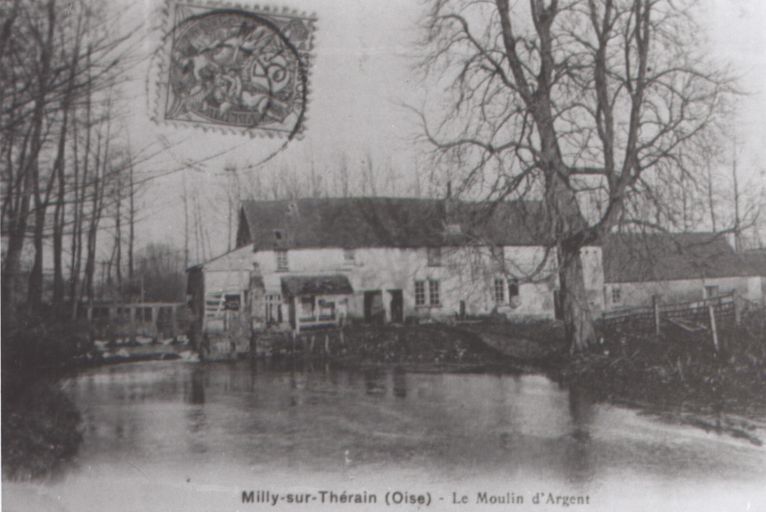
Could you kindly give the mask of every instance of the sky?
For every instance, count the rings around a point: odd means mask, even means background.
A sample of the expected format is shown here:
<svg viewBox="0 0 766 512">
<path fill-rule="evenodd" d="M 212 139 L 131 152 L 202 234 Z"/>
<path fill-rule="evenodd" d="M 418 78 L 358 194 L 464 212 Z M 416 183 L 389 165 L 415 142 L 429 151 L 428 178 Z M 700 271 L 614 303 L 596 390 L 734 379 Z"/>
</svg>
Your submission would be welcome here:
<svg viewBox="0 0 766 512">
<path fill-rule="evenodd" d="M 303 139 L 291 141 L 264 167 L 238 172 L 237 181 L 247 182 L 249 172 L 272 173 L 288 168 L 305 173 L 313 165 L 317 173 L 338 166 L 343 154 L 352 173 L 360 172 L 369 157 L 377 168 L 391 169 L 397 194 L 408 195 L 415 191 L 414 173 L 423 170 L 423 157 L 412 139 L 417 132 L 416 118 L 401 104 L 419 105 L 425 96 L 439 95 L 423 83 L 413 71 L 419 33 L 417 23 L 422 18 L 425 3 L 417 0 L 272 0 L 267 5 L 292 8 L 315 14 L 318 19 L 310 78 L 308 117 Z M 168 146 L 168 150 L 139 165 L 140 175 L 149 178 L 143 198 L 144 216 L 136 231 L 143 241 L 165 241 L 183 247 L 184 220 L 182 190 L 195 190 L 200 202 L 188 206 L 201 208 L 203 215 L 221 229 L 211 229 L 207 257 L 227 250 L 225 188 L 232 178 L 222 170 L 226 165 L 241 169 L 279 150 L 284 140 L 205 132 L 194 128 L 176 128 L 150 122 L 154 96 L 152 66 L 136 66 L 126 87 L 131 101 L 125 121 L 132 148 Z M 713 59 L 731 64 L 746 94 L 741 98 L 733 125 L 737 133 L 739 166 L 744 188 L 764 183 L 766 145 L 766 3 L 759 0 L 700 0 L 700 23 L 709 34 Z M 132 5 L 126 18 L 145 29 L 141 36 L 144 52 L 153 52 L 158 44 L 157 30 L 149 30 L 161 17 L 159 0 L 146 0 Z M 200 162 L 191 168 L 186 165 L 189 160 Z"/>
</svg>

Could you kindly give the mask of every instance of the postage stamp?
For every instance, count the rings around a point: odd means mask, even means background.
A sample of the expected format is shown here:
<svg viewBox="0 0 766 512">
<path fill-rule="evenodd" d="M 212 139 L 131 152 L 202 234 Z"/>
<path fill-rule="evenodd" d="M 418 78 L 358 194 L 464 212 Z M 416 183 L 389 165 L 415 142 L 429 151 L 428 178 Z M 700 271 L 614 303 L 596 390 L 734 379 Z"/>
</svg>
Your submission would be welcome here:
<svg viewBox="0 0 766 512">
<path fill-rule="evenodd" d="M 294 138 L 304 131 L 309 88 L 308 84 L 316 17 L 288 10 L 213 4 L 169 3 L 167 29 L 164 35 L 156 101 L 155 120 L 166 123 L 189 125 L 221 131 L 260 136 Z"/>
</svg>

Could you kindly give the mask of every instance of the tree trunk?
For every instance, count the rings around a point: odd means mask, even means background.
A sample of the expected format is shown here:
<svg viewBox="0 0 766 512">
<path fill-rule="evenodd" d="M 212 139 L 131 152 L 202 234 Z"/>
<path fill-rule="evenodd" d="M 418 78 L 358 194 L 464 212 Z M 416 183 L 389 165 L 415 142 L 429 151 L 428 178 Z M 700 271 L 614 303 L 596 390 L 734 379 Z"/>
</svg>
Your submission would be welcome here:
<svg viewBox="0 0 766 512">
<path fill-rule="evenodd" d="M 129 222 L 128 245 L 128 281 L 132 284 L 134 277 L 134 246 L 135 224 L 135 193 L 134 170 L 132 158 L 131 154 L 128 155 L 129 161 Z"/>
<path fill-rule="evenodd" d="M 115 242 L 116 247 L 115 262 L 115 268 L 116 280 L 118 288 L 121 292 L 122 286 L 122 253 L 121 214 L 120 207 L 121 199 L 119 195 L 118 196 L 117 210 L 115 220 L 116 239 Z"/>
<path fill-rule="evenodd" d="M 572 249 L 560 244 L 558 249 L 559 267 L 560 303 L 565 329 L 565 336 L 569 343 L 571 352 L 582 351 L 592 344 L 596 339 L 593 321 L 584 281 L 583 267 L 579 249 Z"/>
<path fill-rule="evenodd" d="M 53 306 L 58 314 L 62 311 L 64 292 L 63 265 L 63 233 L 66 213 L 65 208 L 66 197 L 65 192 L 64 166 L 62 161 L 57 170 L 57 178 L 58 184 L 56 204 L 54 209 L 53 242 L 53 260 L 54 265 L 53 288 Z M 59 154 L 63 156 L 63 149 Z"/>
<path fill-rule="evenodd" d="M 560 289 L 559 294 L 560 306 L 565 328 L 565 338 L 569 344 L 571 352 L 583 350 L 596 341 L 595 331 L 586 288 L 580 250 L 585 244 L 585 240 L 579 235 L 587 225 L 580 212 L 577 200 L 565 174 L 560 169 L 547 173 L 545 202 L 549 219 L 549 228 L 554 235 L 557 243 L 558 272 Z M 555 164 L 550 165 L 555 169 Z"/>
<path fill-rule="evenodd" d="M 77 320 L 79 304 L 83 293 L 83 284 L 80 279 L 82 263 L 82 252 L 83 244 L 82 239 L 85 216 L 85 205 L 87 201 L 87 196 L 89 173 L 89 166 L 91 150 L 92 124 L 92 96 L 91 53 L 92 49 L 89 45 L 85 57 L 85 67 L 87 79 L 85 97 L 85 140 L 84 155 L 82 162 L 81 188 L 75 202 L 76 218 L 73 237 L 73 262 L 71 283 L 72 311 L 72 320 Z M 77 154 L 78 150 L 77 119 L 76 115 L 73 119 L 74 135 L 73 133 L 74 144 L 73 148 L 75 167 L 75 190 L 77 191 L 77 177 L 78 162 Z"/>
<path fill-rule="evenodd" d="M 66 214 L 65 162 L 69 115 L 72 108 L 71 102 L 73 93 L 75 76 L 78 64 L 80 48 L 80 39 L 78 33 L 70 67 L 66 91 L 62 104 L 63 116 L 54 168 L 55 177 L 58 183 L 57 198 L 54 212 L 53 241 L 54 274 L 53 285 L 53 305 L 57 315 L 62 315 L 64 310 L 63 247 L 63 236 Z"/>
<path fill-rule="evenodd" d="M 19 208 L 14 217 L 14 221 L 9 229 L 8 246 L 2 271 L 1 293 L 4 313 L 7 307 L 14 308 L 19 302 L 21 259 L 26 233 L 31 197 L 35 184 L 34 175 L 37 171 L 39 156 L 43 143 L 43 124 L 48 91 L 52 54 L 52 43 L 54 34 L 55 18 L 55 0 L 49 0 L 46 6 L 48 22 L 46 39 L 42 46 L 40 58 L 41 62 L 39 74 L 35 77 L 37 81 L 34 107 L 32 117 L 32 135 L 28 159 L 20 170 L 23 182 L 22 197 Z"/>
<path fill-rule="evenodd" d="M 40 201 L 36 201 L 35 218 L 33 239 L 34 253 L 34 259 L 28 282 L 27 306 L 31 312 L 39 312 L 42 303 L 43 273 L 43 258 L 44 254 L 43 237 L 43 232 L 45 221 L 46 209 L 46 205 Z M 35 178 L 39 180 L 39 175 Z"/>
<path fill-rule="evenodd" d="M 99 133 L 96 149 L 96 159 L 94 165 L 94 170 L 93 191 L 89 225 L 86 238 L 86 250 L 85 277 L 84 289 L 90 303 L 92 303 L 94 298 L 94 283 L 96 260 L 96 253 L 97 231 L 101 213 L 99 206 L 102 186 L 101 183 L 101 137 Z"/>
<path fill-rule="evenodd" d="M 70 271 L 69 294 L 71 306 L 71 319 L 76 320 L 78 313 L 78 306 L 79 298 L 78 285 L 80 272 L 81 256 L 81 248 L 82 218 L 84 191 L 81 191 L 79 168 L 80 165 L 76 109 L 73 115 L 72 126 L 73 134 L 72 132 L 73 174 L 73 222 L 70 249 Z"/>
</svg>

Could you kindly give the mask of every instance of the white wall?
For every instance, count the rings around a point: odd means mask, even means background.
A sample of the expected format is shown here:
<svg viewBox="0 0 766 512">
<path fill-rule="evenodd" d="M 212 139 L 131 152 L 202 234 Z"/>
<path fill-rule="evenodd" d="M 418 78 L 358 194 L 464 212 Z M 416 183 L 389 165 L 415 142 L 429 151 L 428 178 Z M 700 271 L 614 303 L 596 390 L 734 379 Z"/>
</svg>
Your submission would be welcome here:
<svg viewBox="0 0 766 512">
<path fill-rule="evenodd" d="M 739 295 L 751 301 L 761 303 L 763 298 L 759 277 L 730 277 L 728 278 L 698 279 L 625 283 L 607 283 L 604 288 L 605 292 L 605 303 L 607 309 L 616 309 L 623 307 L 646 305 L 651 305 L 653 295 L 660 295 L 662 303 L 673 303 L 698 300 L 703 299 L 705 286 L 718 286 L 721 294 L 735 291 Z M 621 300 L 617 303 L 612 300 L 612 291 L 615 287 L 620 289 Z"/>
<path fill-rule="evenodd" d="M 467 314 L 486 314 L 497 308 L 498 312 L 514 316 L 552 317 L 554 313 L 553 291 L 557 285 L 555 254 L 548 255 L 545 265 L 540 265 L 546 257 L 544 249 L 530 246 L 525 247 L 509 246 L 503 248 L 504 268 L 493 259 L 488 247 L 442 248 L 442 266 L 428 266 L 427 248 L 356 248 L 354 263 L 344 261 L 344 250 L 335 248 L 288 250 L 288 272 L 277 272 L 276 253 L 272 249 L 251 254 L 263 274 L 266 293 L 281 293 L 281 277 L 286 274 L 342 273 L 348 276 L 355 293 L 349 305 L 350 315 L 363 315 L 363 291 L 382 290 L 387 317 L 390 318 L 390 295 L 387 290 L 398 289 L 403 291 L 405 316 L 444 317 L 460 313 L 460 301 L 465 301 Z M 595 308 L 603 308 L 603 275 L 601 263 L 601 249 L 588 247 L 582 253 L 587 288 Z M 426 306 L 415 307 L 414 286 L 415 280 L 438 280 L 440 284 L 440 307 Z M 493 290 L 494 278 L 516 278 L 520 285 L 518 298 L 510 302 L 506 287 L 504 304 L 495 304 Z"/>
<path fill-rule="evenodd" d="M 246 290 L 249 284 L 250 272 L 253 268 L 253 255 L 251 247 L 242 247 L 205 263 L 204 268 L 205 292 L 208 293 L 217 291 L 236 290 Z"/>
</svg>

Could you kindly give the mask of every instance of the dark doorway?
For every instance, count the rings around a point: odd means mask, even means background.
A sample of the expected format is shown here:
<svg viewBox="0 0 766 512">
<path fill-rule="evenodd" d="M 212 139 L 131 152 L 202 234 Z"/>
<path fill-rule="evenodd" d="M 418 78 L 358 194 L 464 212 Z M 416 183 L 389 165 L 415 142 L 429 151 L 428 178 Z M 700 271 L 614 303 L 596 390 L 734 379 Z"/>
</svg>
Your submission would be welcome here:
<svg viewBox="0 0 766 512">
<path fill-rule="evenodd" d="M 391 295 L 390 307 L 391 315 L 391 322 L 396 323 L 403 323 L 404 316 L 403 313 L 403 291 L 399 289 L 388 290 Z"/>
<path fill-rule="evenodd" d="M 376 324 L 384 324 L 385 312 L 383 305 L 382 291 L 377 290 L 375 291 L 368 291 L 364 292 L 364 312 L 365 322 Z"/>
</svg>

